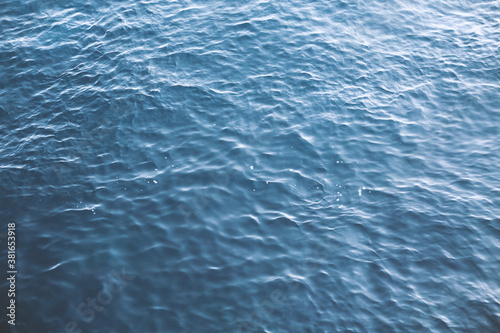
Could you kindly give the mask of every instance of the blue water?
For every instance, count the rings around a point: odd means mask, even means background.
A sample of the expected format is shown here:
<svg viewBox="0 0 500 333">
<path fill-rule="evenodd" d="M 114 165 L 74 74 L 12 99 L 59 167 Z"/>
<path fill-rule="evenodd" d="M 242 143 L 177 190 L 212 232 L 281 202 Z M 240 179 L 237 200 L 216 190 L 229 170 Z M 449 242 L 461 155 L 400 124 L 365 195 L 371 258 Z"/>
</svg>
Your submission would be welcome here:
<svg viewBox="0 0 500 333">
<path fill-rule="evenodd" d="M 1 266 L 5 276 L 7 222 L 16 222 L 17 241 L 16 327 L 10 326 L 2 309 L 1 332 L 133 332 L 500 332 L 500 4 L 495 0 L 296 1 L 158 1 L 0 0 L 0 160 Z M 5 310 L 7 282 L 2 278 L 0 307 Z"/>
</svg>

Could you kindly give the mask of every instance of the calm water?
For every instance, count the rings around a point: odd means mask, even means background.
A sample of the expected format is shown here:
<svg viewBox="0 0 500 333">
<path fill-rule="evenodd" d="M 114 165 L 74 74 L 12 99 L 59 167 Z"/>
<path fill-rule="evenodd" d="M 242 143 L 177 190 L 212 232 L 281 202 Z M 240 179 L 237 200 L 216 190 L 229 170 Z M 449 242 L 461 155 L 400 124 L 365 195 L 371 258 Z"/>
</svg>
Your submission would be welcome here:
<svg viewBox="0 0 500 333">
<path fill-rule="evenodd" d="M 2 309 L 1 332 L 105 332 L 110 333 L 205 332 L 500 332 L 500 5 L 495 0 L 286 1 L 22 1 L 0 0 L 0 194 L 2 270 L 5 277 L 7 222 L 17 223 L 17 325 L 11 328 Z M 5 310 L 7 281 L 2 279 L 1 307 Z"/>
</svg>

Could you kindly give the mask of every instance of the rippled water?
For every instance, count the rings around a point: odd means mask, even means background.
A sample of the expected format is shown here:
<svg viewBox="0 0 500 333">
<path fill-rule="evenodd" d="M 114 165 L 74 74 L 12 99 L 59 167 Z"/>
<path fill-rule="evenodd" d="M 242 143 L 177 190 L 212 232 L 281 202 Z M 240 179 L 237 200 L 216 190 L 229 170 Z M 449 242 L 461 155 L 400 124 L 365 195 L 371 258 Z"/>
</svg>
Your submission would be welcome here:
<svg viewBox="0 0 500 333">
<path fill-rule="evenodd" d="M 10 327 L 2 314 L 2 332 L 351 332 L 500 332 L 500 7 L 497 1 L 406 0 L 386 1 L 93 1 L 0 1 L 0 204 L 5 235 L 7 222 L 17 223 L 17 326 Z M 6 261 L 6 244 L 2 241 L 2 262 Z"/>
</svg>

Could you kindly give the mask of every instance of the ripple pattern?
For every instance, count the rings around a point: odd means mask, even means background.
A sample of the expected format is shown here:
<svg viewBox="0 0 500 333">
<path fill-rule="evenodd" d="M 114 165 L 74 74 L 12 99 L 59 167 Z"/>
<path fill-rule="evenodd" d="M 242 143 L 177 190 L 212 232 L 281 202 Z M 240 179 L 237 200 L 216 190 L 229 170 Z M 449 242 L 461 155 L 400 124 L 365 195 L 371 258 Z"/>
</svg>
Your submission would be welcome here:
<svg viewBox="0 0 500 333">
<path fill-rule="evenodd" d="M 497 1 L 355 0 L 270 1 L 178 0 L 27 1 L 1 0 L 0 7 L 0 205 L 3 224 L 16 221 L 18 233 L 17 326 L 11 327 L 1 318 L 2 332 L 275 332 L 500 332 L 500 76 L 500 7 Z M 8 253 L 1 242 L 2 263 Z M 87 304 L 90 297 L 98 300 L 96 307 Z"/>
</svg>

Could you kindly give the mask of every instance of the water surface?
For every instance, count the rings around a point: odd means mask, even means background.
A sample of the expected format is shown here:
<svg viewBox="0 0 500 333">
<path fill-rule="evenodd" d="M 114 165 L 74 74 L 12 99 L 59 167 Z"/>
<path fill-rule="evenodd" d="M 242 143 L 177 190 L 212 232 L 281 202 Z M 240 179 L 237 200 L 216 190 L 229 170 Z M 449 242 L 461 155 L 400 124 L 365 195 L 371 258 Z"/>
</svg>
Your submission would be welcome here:
<svg viewBox="0 0 500 333">
<path fill-rule="evenodd" d="M 144 1 L 0 1 L 0 210 L 5 234 L 8 221 L 17 223 L 17 324 L 14 330 L 2 317 L 2 332 L 205 332 L 500 332 L 500 168 L 500 8 L 497 1 L 406 0 L 388 1 Z M 87 303 L 89 297 L 102 300 L 93 311 Z M 3 263 L 6 255 L 5 242 L 1 242 Z"/>
</svg>

